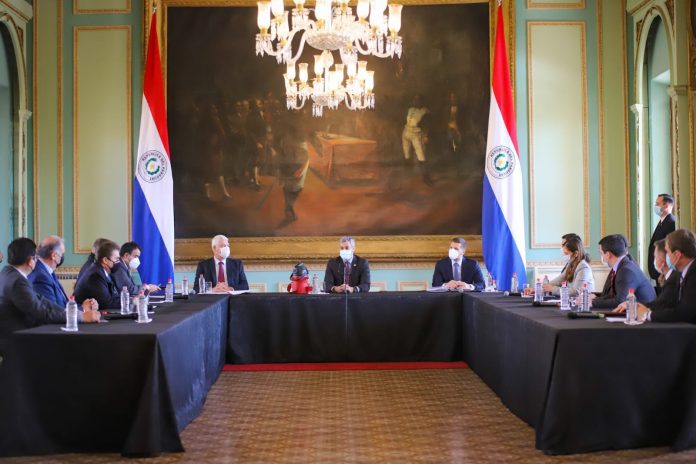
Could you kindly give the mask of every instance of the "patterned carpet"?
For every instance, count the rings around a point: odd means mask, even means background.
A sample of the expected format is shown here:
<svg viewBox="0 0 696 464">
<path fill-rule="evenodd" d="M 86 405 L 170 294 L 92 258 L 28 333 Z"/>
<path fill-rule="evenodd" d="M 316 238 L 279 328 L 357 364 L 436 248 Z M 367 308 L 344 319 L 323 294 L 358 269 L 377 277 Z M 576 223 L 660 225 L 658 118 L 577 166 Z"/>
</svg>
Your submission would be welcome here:
<svg viewBox="0 0 696 464">
<path fill-rule="evenodd" d="M 607 463 L 628 462 L 651 463 L 696 463 L 696 450 L 674 454 L 664 447 L 563 456 L 546 456 L 534 448 L 534 431 L 508 411 L 489 388 L 469 369 L 443 370 L 259 372 L 224 372 L 210 393 L 202 415 L 182 432 L 186 453 L 168 454 L 155 459 L 123 461 L 157 463 L 313 463 L 551 463 Z M 5 460 L 9 462 L 104 463 L 122 460 L 117 454 L 100 455 L 70 455 L 29 457 Z"/>
</svg>

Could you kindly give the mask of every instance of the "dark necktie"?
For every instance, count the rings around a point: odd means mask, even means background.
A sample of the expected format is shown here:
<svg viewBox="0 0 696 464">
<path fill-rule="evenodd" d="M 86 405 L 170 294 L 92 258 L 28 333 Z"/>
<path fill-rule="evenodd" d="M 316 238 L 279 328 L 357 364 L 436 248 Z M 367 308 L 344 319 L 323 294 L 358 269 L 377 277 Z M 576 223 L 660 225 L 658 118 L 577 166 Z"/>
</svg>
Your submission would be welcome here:
<svg viewBox="0 0 696 464">
<path fill-rule="evenodd" d="M 612 269 L 608 277 L 609 285 L 607 289 L 606 290 L 606 295 L 604 296 L 610 296 L 615 294 L 614 289 L 614 283 L 615 273 L 613 269 Z"/>
<path fill-rule="evenodd" d="M 678 298 L 678 303 L 680 302 L 682 298 L 682 294 L 684 283 L 684 279 L 683 274 L 680 278 L 680 282 Z"/>
<path fill-rule="evenodd" d="M 453 280 L 458 281 L 462 280 L 461 279 L 460 265 L 458 262 L 454 262 L 453 267 L 454 267 L 453 276 Z"/>
<path fill-rule="evenodd" d="M 350 281 L 351 265 L 350 261 L 344 261 L 344 284 L 349 284 Z"/>
<path fill-rule="evenodd" d="M 54 271 L 51 275 L 53 279 L 55 288 L 59 291 L 59 294 L 61 298 L 62 299 L 56 303 L 64 307 L 66 305 L 68 300 L 66 294 L 55 273 Z"/>
<path fill-rule="evenodd" d="M 218 268 L 217 283 L 225 282 L 225 277 L 224 272 L 223 263 L 221 260 L 218 264 Z"/>
</svg>

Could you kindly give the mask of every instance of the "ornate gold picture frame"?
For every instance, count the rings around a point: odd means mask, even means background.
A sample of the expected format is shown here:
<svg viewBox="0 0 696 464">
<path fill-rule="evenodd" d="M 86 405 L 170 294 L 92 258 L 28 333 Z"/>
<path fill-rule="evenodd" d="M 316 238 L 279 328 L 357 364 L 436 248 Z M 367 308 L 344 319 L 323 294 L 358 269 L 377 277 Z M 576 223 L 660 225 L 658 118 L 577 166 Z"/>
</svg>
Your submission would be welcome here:
<svg viewBox="0 0 696 464">
<path fill-rule="evenodd" d="M 338 235 L 316 237 L 231 237 L 233 255 L 252 263 L 256 262 L 310 260 L 321 260 L 336 255 Z M 355 236 L 360 254 L 374 261 L 380 262 L 419 261 L 431 261 L 442 256 L 452 235 L 410 235 L 408 236 Z M 155 3 L 158 9 L 158 23 L 166 88 L 167 64 L 167 30 L 168 8 L 173 7 L 227 7 L 254 6 L 255 2 L 232 0 L 157 0 Z M 188 263 L 210 256 L 210 237 L 176 239 L 176 263 Z M 403 5 L 430 5 L 472 3 L 489 3 L 489 39 L 491 44 L 494 37 L 496 0 L 488 2 L 477 0 L 453 1 L 414 1 L 404 0 Z M 509 49 L 514 50 L 514 16 L 513 1 L 503 1 Z M 481 258 L 481 237 L 477 235 L 464 235 L 469 242 L 468 255 Z M 144 35 L 146 36 L 153 4 L 145 1 L 144 10 Z M 512 75 L 514 76 L 514 53 L 510 53 Z M 464 200 L 461 207 L 466 207 Z M 148 40 L 145 36 L 143 44 Z"/>
</svg>

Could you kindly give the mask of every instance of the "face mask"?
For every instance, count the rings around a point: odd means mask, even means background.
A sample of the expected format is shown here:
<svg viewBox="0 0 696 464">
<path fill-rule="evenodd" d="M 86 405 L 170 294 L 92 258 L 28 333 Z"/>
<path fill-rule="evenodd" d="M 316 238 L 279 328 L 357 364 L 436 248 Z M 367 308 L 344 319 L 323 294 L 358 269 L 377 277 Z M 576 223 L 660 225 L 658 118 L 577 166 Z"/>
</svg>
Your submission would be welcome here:
<svg viewBox="0 0 696 464">
<path fill-rule="evenodd" d="M 675 271 L 676 269 L 676 267 L 672 262 L 669 254 L 666 254 L 666 263 L 670 270 Z"/>
<path fill-rule="evenodd" d="M 662 213 L 662 208 L 659 206 L 656 205 L 652 208 L 654 209 L 654 213 L 659 217 L 661 217 Z"/>
<path fill-rule="evenodd" d="M 450 248 L 448 252 L 448 255 L 451 260 L 455 260 L 459 258 L 459 251 L 455 249 Z"/>
<path fill-rule="evenodd" d="M 225 246 L 220 249 L 220 254 L 223 259 L 225 259 L 229 257 L 230 255 L 230 250 L 229 246 Z"/>
<path fill-rule="evenodd" d="M 140 262 L 139 257 L 133 257 L 129 263 L 129 268 L 134 271 L 139 267 Z"/>
<path fill-rule="evenodd" d="M 349 261 L 352 259 L 353 255 L 353 251 L 351 250 L 347 250 L 341 249 L 339 252 L 340 257 L 345 261 Z"/>
<path fill-rule="evenodd" d="M 56 267 L 60 267 L 63 264 L 64 260 L 64 254 L 60 259 L 56 266 Z"/>
<path fill-rule="evenodd" d="M 603 254 L 601 255 L 600 256 L 602 264 L 607 265 L 605 266 L 611 267 L 607 261 L 606 262 L 605 258 Z"/>
</svg>

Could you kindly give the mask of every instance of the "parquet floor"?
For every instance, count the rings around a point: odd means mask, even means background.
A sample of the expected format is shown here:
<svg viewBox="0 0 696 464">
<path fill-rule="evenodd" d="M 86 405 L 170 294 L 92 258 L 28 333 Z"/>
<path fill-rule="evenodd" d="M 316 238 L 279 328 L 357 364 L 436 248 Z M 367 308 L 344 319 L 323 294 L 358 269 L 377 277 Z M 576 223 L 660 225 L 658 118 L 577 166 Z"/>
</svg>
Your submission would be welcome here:
<svg viewBox="0 0 696 464">
<path fill-rule="evenodd" d="M 534 448 L 534 431 L 505 408 L 493 392 L 469 369 L 442 370 L 258 372 L 223 372 L 210 393 L 203 413 L 183 431 L 184 452 L 141 461 L 151 463 L 495 463 L 611 463 L 626 462 L 649 463 L 696 463 L 696 450 L 675 454 L 665 447 L 603 452 L 566 456 L 546 456 Z M 53 462 L 60 463 L 103 463 L 121 460 L 119 455 L 72 455 L 26 457 L 6 460 L 21 463 Z"/>
</svg>

